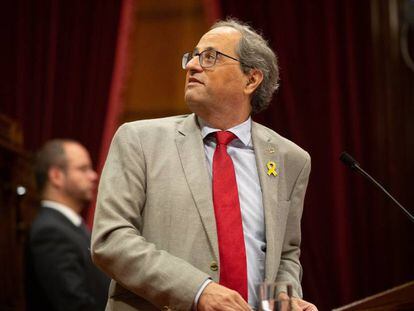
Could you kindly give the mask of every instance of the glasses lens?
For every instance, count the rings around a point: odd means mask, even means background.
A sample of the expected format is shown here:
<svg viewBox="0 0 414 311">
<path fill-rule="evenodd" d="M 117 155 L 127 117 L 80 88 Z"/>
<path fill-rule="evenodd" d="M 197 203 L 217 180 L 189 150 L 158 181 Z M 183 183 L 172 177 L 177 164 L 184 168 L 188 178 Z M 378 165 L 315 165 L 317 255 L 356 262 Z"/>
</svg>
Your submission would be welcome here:
<svg viewBox="0 0 414 311">
<path fill-rule="evenodd" d="M 189 61 L 190 61 L 191 57 L 191 53 L 188 52 L 184 54 L 182 58 L 182 69 L 186 69 L 186 66 Z"/>
<path fill-rule="evenodd" d="M 216 61 L 217 54 L 216 51 L 212 50 L 204 50 L 200 55 L 200 65 L 204 68 L 211 67 L 215 65 Z"/>
</svg>

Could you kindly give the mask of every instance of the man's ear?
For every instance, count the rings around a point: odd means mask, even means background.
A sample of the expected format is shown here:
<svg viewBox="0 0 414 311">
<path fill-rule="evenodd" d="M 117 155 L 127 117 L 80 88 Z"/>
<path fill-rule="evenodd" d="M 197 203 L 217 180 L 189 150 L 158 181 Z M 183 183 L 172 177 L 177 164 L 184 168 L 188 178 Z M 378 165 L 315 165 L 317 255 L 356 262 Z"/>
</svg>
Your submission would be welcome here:
<svg viewBox="0 0 414 311">
<path fill-rule="evenodd" d="M 48 177 L 49 183 L 53 186 L 59 188 L 63 186 L 65 175 L 63 171 L 60 167 L 56 166 L 52 166 L 51 168 L 50 166 L 48 173 Z"/>
<path fill-rule="evenodd" d="M 247 81 L 244 91 L 246 95 L 251 95 L 255 91 L 262 81 L 263 79 L 263 72 L 257 69 L 251 69 L 249 73 L 247 75 Z"/>
</svg>

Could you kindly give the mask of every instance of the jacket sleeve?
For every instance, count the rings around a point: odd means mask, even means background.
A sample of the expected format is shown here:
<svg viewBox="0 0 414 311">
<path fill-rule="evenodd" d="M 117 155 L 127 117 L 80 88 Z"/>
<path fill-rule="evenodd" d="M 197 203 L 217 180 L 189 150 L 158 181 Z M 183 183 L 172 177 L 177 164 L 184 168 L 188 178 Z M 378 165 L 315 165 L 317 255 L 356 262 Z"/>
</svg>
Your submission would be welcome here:
<svg viewBox="0 0 414 311">
<path fill-rule="evenodd" d="M 113 139 L 100 181 L 92 235 L 92 256 L 95 263 L 110 276 L 128 290 L 150 302 L 159 308 L 169 306 L 181 310 L 190 310 L 199 287 L 209 276 L 180 258 L 174 256 L 163 250 L 157 248 L 151 241 L 147 241 L 142 235 L 143 220 L 142 213 L 148 198 L 146 194 L 146 162 L 145 153 L 141 144 L 138 131 L 127 124 L 119 128 Z"/>
</svg>

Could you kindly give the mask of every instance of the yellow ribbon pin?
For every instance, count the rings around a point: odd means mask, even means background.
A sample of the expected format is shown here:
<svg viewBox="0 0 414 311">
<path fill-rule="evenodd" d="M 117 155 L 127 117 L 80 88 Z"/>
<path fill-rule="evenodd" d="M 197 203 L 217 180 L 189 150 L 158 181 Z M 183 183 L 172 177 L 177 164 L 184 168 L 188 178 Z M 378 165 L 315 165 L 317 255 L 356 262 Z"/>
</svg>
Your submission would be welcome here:
<svg viewBox="0 0 414 311">
<path fill-rule="evenodd" d="M 278 173 L 276 171 L 276 163 L 274 161 L 270 161 L 267 163 L 267 167 L 268 169 L 267 174 L 270 176 L 272 173 L 274 176 L 278 176 Z"/>
</svg>

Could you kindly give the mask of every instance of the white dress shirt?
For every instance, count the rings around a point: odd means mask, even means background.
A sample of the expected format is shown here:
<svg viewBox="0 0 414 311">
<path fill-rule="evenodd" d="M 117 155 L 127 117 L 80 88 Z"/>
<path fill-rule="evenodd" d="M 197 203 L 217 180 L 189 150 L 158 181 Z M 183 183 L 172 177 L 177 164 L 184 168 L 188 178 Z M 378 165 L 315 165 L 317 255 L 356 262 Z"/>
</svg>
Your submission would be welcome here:
<svg viewBox="0 0 414 311">
<path fill-rule="evenodd" d="M 238 137 L 228 144 L 227 151 L 232 159 L 234 165 L 242 218 L 247 261 L 248 291 L 248 303 L 253 307 L 257 307 L 259 298 L 258 296 L 259 286 L 264 280 L 265 254 L 266 247 L 264 215 L 262 199 L 262 193 L 256 163 L 251 134 L 251 118 L 249 117 L 246 121 L 238 125 L 227 130 L 234 134 Z M 200 118 L 198 118 L 204 143 L 204 147 L 209 170 L 210 179 L 212 176 L 212 167 L 213 157 L 216 146 L 216 141 L 213 135 L 208 136 L 209 134 L 221 130 L 212 128 Z"/>
<path fill-rule="evenodd" d="M 72 222 L 75 226 L 80 227 L 82 223 L 82 219 L 80 215 L 79 215 L 72 209 L 67 206 L 62 204 L 55 201 L 46 200 L 42 200 L 41 202 L 41 206 L 45 208 L 48 208 L 53 209 L 59 212 Z"/>
</svg>

